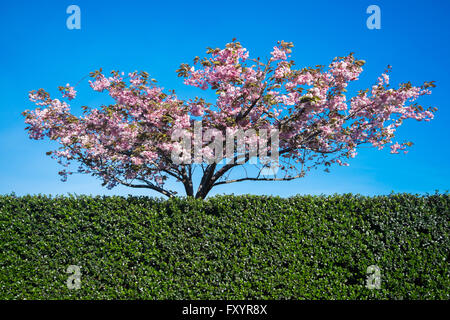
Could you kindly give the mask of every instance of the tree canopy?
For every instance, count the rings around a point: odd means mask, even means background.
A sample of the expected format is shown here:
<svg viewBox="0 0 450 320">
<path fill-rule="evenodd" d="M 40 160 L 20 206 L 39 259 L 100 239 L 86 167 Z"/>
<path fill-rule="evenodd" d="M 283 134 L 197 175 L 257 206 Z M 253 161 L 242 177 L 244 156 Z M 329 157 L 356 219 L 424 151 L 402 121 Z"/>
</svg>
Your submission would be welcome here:
<svg viewBox="0 0 450 320">
<path fill-rule="evenodd" d="M 184 84 L 216 92 L 217 99 L 213 104 L 200 96 L 186 100 L 178 98 L 174 91 L 165 91 L 145 72 L 122 73 L 116 70 L 105 76 L 101 69 L 90 74 L 92 90 L 108 93 L 115 103 L 94 108 L 83 106 L 83 116 L 74 116 L 70 111 L 69 101 L 76 97 L 76 89 L 68 84 L 59 88 L 63 99 L 54 99 L 43 89 L 30 92 L 29 98 L 37 105 L 37 109 L 23 111 L 30 139 L 41 139 L 47 137 L 60 143 L 58 150 L 46 152 L 65 167 L 59 173 L 65 179 L 74 172 L 90 174 L 101 179 L 105 187 L 112 188 L 119 184 L 131 187 L 152 189 L 169 197 L 175 196 L 176 192 L 168 188 L 168 180 L 172 179 L 183 184 L 187 196 L 205 198 L 213 186 L 244 181 L 276 181 L 300 178 L 313 168 L 321 166 L 327 171 L 334 165 L 348 166 L 348 160 L 356 156 L 358 147 L 365 145 L 381 149 L 389 145 L 391 153 L 407 152 L 406 148 L 412 145 L 411 141 L 398 142 L 394 140 L 395 131 L 407 118 L 425 122 L 433 119 L 436 108 L 424 108 L 415 102 L 420 96 L 430 94 L 430 88 L 435 86 L 433 81 L 415 87 L 409 82 L 402 83 L 396 89 L 389 86 L 390 65 L 371 87 L 347 98 L 347 86 L 358 79 L 365 61 L 356 59 L 353 54 L 335 58 L 329 65 L 297 68 L 291 57 L 293 43 L 282 41 L 277 44 L 266 60 L 250 58 L 249 51 L 234 39 L 222 49 L 208 48 L 206 58 L 195 57 L 192 65 L 182 63 L 177 72 L 178 76 L 184 78 Z M 71 161 L 79 164 L 76 171 L 70 171 Z M 231 174 L 234 168 L 242 168 L 237 175 Z M 194 176 L 200 179 L 196 184 Z"/>
</svg>

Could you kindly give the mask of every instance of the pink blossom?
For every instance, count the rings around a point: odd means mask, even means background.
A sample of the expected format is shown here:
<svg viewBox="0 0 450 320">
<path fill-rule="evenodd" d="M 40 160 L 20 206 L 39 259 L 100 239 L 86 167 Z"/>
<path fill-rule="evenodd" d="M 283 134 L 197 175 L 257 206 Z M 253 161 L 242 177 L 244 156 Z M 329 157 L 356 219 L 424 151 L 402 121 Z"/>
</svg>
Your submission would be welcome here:
<svg viewBox="0 0 450 320">
<path fill-rule="evenodd" d="M 102 91 L 110 86 L 110 82 L 105 76 L 101 75 L 99 76 L 98 76 L 94 82 L 90 81 L 89 82 L 91 87 L 96 91 Z"/>
<path fill-rule="evenodd" d="M 63 92 L 63 97 L 66 97 L 70 100 L 74 99 L 76 96 L 76 92 L 73 87 L 68 84 L 65 85 Z"/>
<path fill-rule="evenodd" d="M 273 47 L 273 51 L 271 53 L 273 60 L 285 60 L 287 59 L 286 52 L 284 50 L 280 50 L 280 48 L 276 47 Z"/>
</svg>

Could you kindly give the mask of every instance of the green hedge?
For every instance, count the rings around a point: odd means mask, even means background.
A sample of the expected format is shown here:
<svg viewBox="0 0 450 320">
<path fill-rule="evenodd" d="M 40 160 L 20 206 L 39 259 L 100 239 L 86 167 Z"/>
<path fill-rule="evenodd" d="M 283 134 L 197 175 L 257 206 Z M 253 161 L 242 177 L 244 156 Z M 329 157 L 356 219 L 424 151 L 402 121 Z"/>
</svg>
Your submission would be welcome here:
<svg viewBox="0 0 450 320">
<path fill-rule="evenodd" d="M 144 197 L 100 197 L 78 196 L 61 197 L 33 196 L 17 197 L 13 194 L 0 196 L 0 299 L 449 299 L 449 213 L 450 203 L 448 194 L 420 196 L 407 194 L 371 197 L 353 195 L 277 197 L 257 196 L 219 196 L 204 200 L 184 199 L 162 200 Z M 69 265 L 81 266 L 81 290 L 68 290 L 66 283 L 68 276 L 66 270 Z M 367 268 L 376 264 L 381 270 L 381 289 L 366 289 Z"/>
</svg>

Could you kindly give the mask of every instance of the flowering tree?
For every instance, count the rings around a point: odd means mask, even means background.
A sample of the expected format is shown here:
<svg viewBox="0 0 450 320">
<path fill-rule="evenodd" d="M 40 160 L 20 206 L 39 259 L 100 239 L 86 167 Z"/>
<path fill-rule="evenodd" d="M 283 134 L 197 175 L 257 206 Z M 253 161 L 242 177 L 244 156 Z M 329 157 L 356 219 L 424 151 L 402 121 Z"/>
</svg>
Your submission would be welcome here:
<svg viewBox="0 0 450 320">
<path fill-rule="evenodd" d="M 429 122 L 437 108 L 425 109 L 413 101 L 429 92 L 434 82 L 425 82 L 420 88 L 405 82 L 396 89 L 389 87 L 389 66 L 370 89 L 360 91 L 349 100 L 346 96 L 346 88 L 350 82 L 357 80 L 365 62 L 357 59 L 352 54 L 334 59 L 328 67 L 319 66 L 296 69 L 290 55 L 293 44 L 282 41 L 275 46 L 268 60 L 250 59 L 248 51 L 234 40 L 223 49 L 208 48 L 208 58 L 195 57 L 193 65 L 182 64 L 177 72 L 187 85 L 214 90 L 218 97 L 214 104 L 198 97 L 188 100 L 179 100 L 174 91 L 164 92 L 146 72 L 124 74 L 114 71 L 106 77 L 101 70 L 91 73 L 90 85 L 96 91 L 108 93 L 116 103 L 95 108 L 83 107 L 83 116 L 77 117 L 71 114 L 68 103 L 52 97 L 42 89 L 30 92 L 29 99 L 39 106 L 35 110 L 23 112 L 30 138 L 41 139 L 45 136 L 60 143 L 60 149 L 46 152 L 67 168 L 59 172 L 64 181 L 73 171 L 68 170 L 70 162 L 75 161 L 79 164 L 77 171 L 99 177 L 109 189 L 119 184 L 137 188 L 149 188 L 172 198 L 177 192 L 167 189 L 167 179 L 174 179 L 182 183 L 187 195 L 203 199 L 214 186 L 243 181 L 269 181 L 290 180 L 302 177 L 313 168 L 322 166 L 327 172 L 332 165 L 348 166 L 347 159 L 355 157 L 357 148 L 363 144 L 381 149 L 390 144 L 391 154 L 407 148 L 412 142 L 393 142 L 394 132 L 408 118 Z M 240 130 L 257 134 L 244 135 L 244 146 L 224 155 L 218 137 L 232 135 Z M 201 121 L 202 140 L 192 150 L 191 145 L 175 140 L 173 135 L 183 129 L 184 137 L 195 134 L 194 121 Z M 260 149 L 267 156 L 277 154 L 276 161 L 252 161 L 252 142 L 259 143 Z M 70 100 L 76 97 L 76 90 L 69 85 L 59 88 L 64 99 Z M 271 175 L 263 170 L 269 166 L 276 169 Z M 174 154 L 182 155 L 182 161 L 174 161 Z M 271 144 L 266 146 L 268 136 L 267 132 L 271 133 Z M 241 169 L 237 176 L 230 174 L 234 169 Z M 208 130 L 215 132 L 214 144 Z M 200 179 L 194 190 L 194 176 Z M 233 137 L 232 147 L 238 143 Z"/>
</svg>

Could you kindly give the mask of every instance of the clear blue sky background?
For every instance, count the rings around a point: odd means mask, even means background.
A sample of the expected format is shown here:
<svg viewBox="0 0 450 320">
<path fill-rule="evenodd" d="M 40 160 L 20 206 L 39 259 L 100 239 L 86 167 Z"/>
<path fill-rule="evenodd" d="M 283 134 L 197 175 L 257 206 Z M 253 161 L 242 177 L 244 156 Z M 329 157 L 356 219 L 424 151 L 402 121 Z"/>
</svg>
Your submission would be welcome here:
<svg viewBox="0 0 450 320">
<path fill-rule="evenodd" d="M 22 110 L 34 107 L 27 99 L 28 90 L 44 88 L 56 96 L 58 86 L 76 82 L 91 71 L 102 67 L 106 72 L 115 69 L 123 71 L 146 70 L 165 88 L 174 88 L 181 97 L 187 98 L 203 93 L 195 88 L 186 88 L 175 72 L 181 62 L 191 62 L 196 55 L 203 56 L 206 46 L 221 47 L 235 36 L 254 56 L 267 57 L 277 40 L 293 41 L 295 45 L 293 56 L 299 67 L 320 64 L 328 64 L 333 57 L 355 52 L 357 57 L 367 61 L 361 79 L 353 89 L 363 89 L 371 85 L 389 63 L 394 67 L 390 77 L 394 84 L 409 80 L 419 85 L 424 81 L 435 80 L 437 85 L 432 95 L 419 100 L 423 105 L 439 107 L 436 119 L 428 123 L 409 121 L 398 132 L 398 140 L 412 140 L 415 144 L 407 155 L 391 155 L 388 150 L 362 149 L 349 167 L 336 167 L 328 174 L 319 169 L 303 179 L 289 182 L 261 183 L 244 183 L 217 187 L 212 193 L 233 193 L 272 194 L 286 196 L 297 194 L 327 194 L 351 192 L 370 195 L 397 192 L 423 193 L 449 190 L 449 113 L 450 0 L 409 1 L 352 0 L 344 1 L 243 1 L 84 1 L 80 0 L 36 1 L 0 1 L 1 74 L 0 79 L 0 194 L 67 194 L 156 194 L 150 191 L 119 187 L 110 191 L 100 186 L 100 182 L 93 177 L 81 175 L 70 176 L 68 182 L 61 182 L 58 175 L 59 165 L 44 152 L 54 149 L 50 142 L 29 140 L 24 129 Z M 98 105 L 103 99 L 102 94 L 92 92 L 85 83 L 79 86 L 79 97 L 72 106 L 77 111 L 81 105 Z M 67 30 L 66 25 L 66 7 L 76 3 L 81 9 L 81 30 Z M 381 30 L 369 30 L 366 26 L 366 9 L 371 3 L 381 7 Z"/>
</svg>

